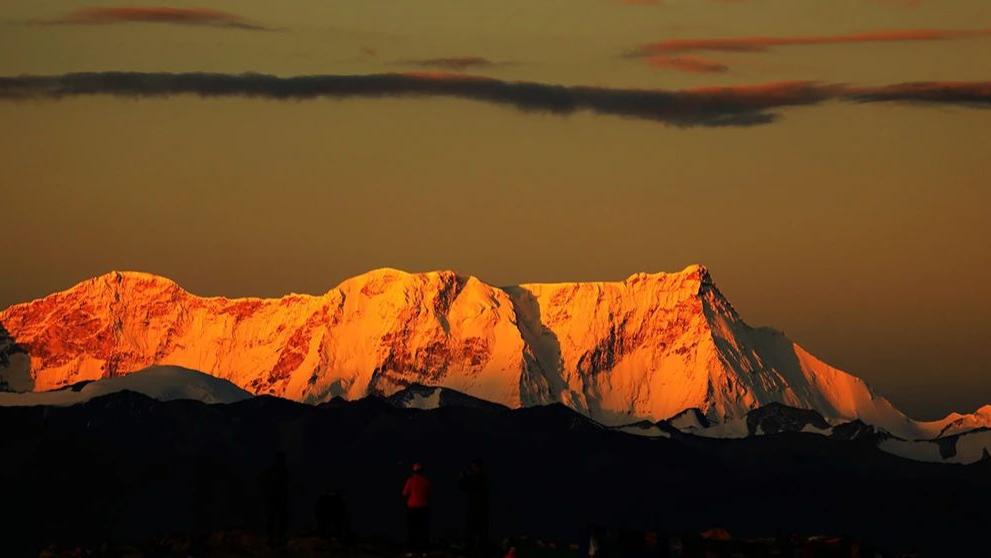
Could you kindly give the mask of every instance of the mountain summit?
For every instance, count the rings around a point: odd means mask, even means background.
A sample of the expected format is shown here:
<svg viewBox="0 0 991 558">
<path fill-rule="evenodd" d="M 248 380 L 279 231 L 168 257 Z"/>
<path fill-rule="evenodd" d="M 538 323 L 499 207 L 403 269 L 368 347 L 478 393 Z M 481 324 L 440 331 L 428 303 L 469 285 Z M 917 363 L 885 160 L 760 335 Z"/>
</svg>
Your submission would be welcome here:
<svg viewBox="0 0 991 558">
<path fill-rule="evenodd" d="M 501 288 L 449 271 L 411 273 L 382 268 L 350 279 L 320 296 L 293 294 L 276 299 L 197 297 L 168 279 L 144 273 L 114 272 L 85 281 L 71 289 L 0 311 L 0 322 L 30 359 L 31 390 L 48 390 L 78 382 L 127 374 L 155 364 L 175 365 L 207 372 L 257 394 L 271 394 L 305 402 L 322 402 L 337 396 L 353 399 L 372 393 L 391 394 L 411 384 L 440 386 L 513 407 L 561 402 L 608 425 L 667 418 L 694 407 L 715 423 L 746 416 L 747 412 L 773 402 L 815 410 L 831 421 L 863 420 L 903 437 L 921 437 L 944 425 L 913 423 L 859 379 L 823 363 L 779 332 L 748 326 L 715 286 L 706 268 L 694 264 L 677 273 L 636 274 L 620 282 L 529 284 Z"/>
</svg>

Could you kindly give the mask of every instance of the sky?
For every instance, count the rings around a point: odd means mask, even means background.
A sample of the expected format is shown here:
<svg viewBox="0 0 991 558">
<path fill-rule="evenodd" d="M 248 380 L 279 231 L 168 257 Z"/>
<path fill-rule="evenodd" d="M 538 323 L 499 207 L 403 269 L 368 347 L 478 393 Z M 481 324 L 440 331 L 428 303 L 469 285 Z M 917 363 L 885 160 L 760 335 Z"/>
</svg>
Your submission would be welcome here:
<svg viewBox="0 0 991 558">
<path fill-rule="evenodd" d="M 701 262 L 749 324 L 775 326 L 830 364 L 858 375 L 915 418 L 933 418 L 991 403 L 991 298 L 983 290 L 991 281 L 991 4 L 984 0 L 407 0 L 403 2 L 333 0 L 100 2 L 11 0 L 0 12 L 0 194 L 3 204 L 4 271 L 0 285 L 0 307 L 46 295 L 112 269 L 142 270 L 168 276 L 198 295 L 276 296 L 289 292 L 324 293 L 345 278 L 385 265 L 413 271 L 454 269 L 498 286 L 524 282 L 619 280 L 637 272 L 673 271 Z"/>
</svg>

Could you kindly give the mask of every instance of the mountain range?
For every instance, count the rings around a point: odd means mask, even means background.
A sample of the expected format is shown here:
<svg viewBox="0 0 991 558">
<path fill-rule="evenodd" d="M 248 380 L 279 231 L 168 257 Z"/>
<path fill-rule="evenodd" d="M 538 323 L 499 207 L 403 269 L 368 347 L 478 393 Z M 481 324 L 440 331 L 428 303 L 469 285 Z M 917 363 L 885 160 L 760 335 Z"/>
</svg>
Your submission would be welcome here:
<svg viewBox="0 0 991 558">
<path fill-rule="evenodd" d="M 478 399 L 514 408 L 561 403 L 607 426 L 671 420 L 689 409 L 726 436 L 753 411 L 774 403 L 817 412 L 831 426 L 859 420 L 905 440 L 944 437 L 991 426 L 991 405 L 971 415 L 952 414 L 939 422 L 912 421 L 860 379 L 823 362 L 778 331 L 748 326 L 715 285 L 705 266 L 692 265 L 677 273 L 635 274 L 620 282 L 533 284 L 499 287 L 449 271 L 411 273 L 381 268 L 347 280 L 322 295 L 291 294 L 277 299 L 198 297 L 167 278 L 139 272 L 111 272 L 40 299 L 8 307 L 0 316 L 0 384 L 12 391 L 43 391 L 127 374 L 155 365 L 183 366 L 227 380 L 253 394 L 273 395 L 307 403 L 393 394 L 413 384 L 444 387 Z"/>
<path fill-rule="evenodd" d="M 265 531 L 266 473 L 281 453 L 289 470 L 290 532 L 312 533 L 314 510 L 321 495 L 332 491 L 343 497 L 353 527 L 359 536 L 396 540 L 403 533 L 403 510 L 399 494 L 412 462 L 424 463 L 432 484 L 432 521 L 439 536 L 457 536 L 464 524 L 464 496 L 458 488 L 459 473 L 475 458 L 484 460 L 491 488 L 491 529 L 495 540 L 526 535 L 571 543 L 588 541 L 588 525 L 602 525 L 642 540 L 644 531 L 672 544 L 686 535 L 718 527 L 738 537 L 786 544 L 792 537 L 847 537 L 869 556 L 987 556 L 987 526 L 991 518 L 991 457 L 972 464 L 940 464 L 901 459 L 875 447 L 886 435 L 857 422 L 836 426 L 828 433 L 802 431 L 809 424 L 823 431 L 827 423 L 813 411 L 773 404 L 748 412 L 745 423 L 754 434 L 740 439 L 715 439 L 678 431 L 707 421 L 696 410 L 650 426 L 661 434 L 634 435 L 633 427 L 606 427 L 561 404 L 511 409 L 437 388 L 410 385 L 387 398 L 375 396 L 310 405 L 264 395 L 224 404 L 206 404 L 188 398 L 160 401 L 130 390 L 112 392 L 72 405 L 0 406 L 5 435 L 0 438 L 0 476 L 5 479 L 4 502 L 12 511 L 0 548 L 3 556 L 38 556 L 52 541 L 97 549 L 108 543 L 134 548 L 191 532 L 210 532 L 225 540 Z M 161 375 L 155 370 L 89 383 L 87 387 L 122 380 L 159 385 L 189 372 Z M 188 555 L 146 547 L 152 556 Z M 221 393 L 224 380 L 213 380 L 211 393 Z M 262 555 L 234 552 L 217 555 Z"/>
</svg>

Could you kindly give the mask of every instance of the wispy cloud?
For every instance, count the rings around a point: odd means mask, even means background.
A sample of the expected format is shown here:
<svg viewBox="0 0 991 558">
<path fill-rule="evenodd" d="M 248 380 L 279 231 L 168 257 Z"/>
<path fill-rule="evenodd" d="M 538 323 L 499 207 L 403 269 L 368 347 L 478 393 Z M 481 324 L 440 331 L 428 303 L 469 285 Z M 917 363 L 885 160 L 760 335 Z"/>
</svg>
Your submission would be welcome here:
<svg viewBox="0 0 991 558">
<path fill-rule="evenodd" d="M 686 54 L 705 52 L 729 52 L 744 53 L 765 52 L 774 48 L 821 45 L 926 42 L 942 41 L 991 36 L 991 29 L 959 30 L 919 29 L 898 29 L 845 34 L 790 36 L 750 36 L 715 38 L 694 38 L 672 39 L 642 44 L 627 53 L 628 57 L 643 58 L 649 66 L 693 72 L 697 72 L 702 65 L 695 67 L 689 62 L 679 64 Z M 729 66 L 712 61 L 705 61 L 713 67 L 721 66 L 725 72 Z"/>
<path fill-rule="evenodd" d="M 887 7 L 904 8 L 918 8 L 921 4 L 921 0 L 872 0 L 873 3 Z"/>
<path fill-rule="evenodd" d="M 397 61 L 397 64 L 411 66 L 435 68 L 452 71 L 465 71 L 474 68 L 483 68 L 501 65 L 505 63 L 496 62 L 483 57 L 473 56 L 462 56 L 460 57 L 448 57 L 417 59 L 406 59 Z"/>
<path fill-rule="evenodd" d="M 657 68 L 672 69 L 692 73 L 722 73 L 728 71 L 728 66 L 719 62 L 693 56 L 680 56 L 654 55 L 646 58 L 647 65 Z"/>
<path fill-rule="evenodd" d="M 31 23 L 55 25 L 103 25 L 127 23 L 154 23 L 231 28 L 247 30 L 273 30 L 271 28 L 263 26 L 231 13 L 203 8 L 147 7 L 89 7 L 79 9 L 64 16 L 53 19 L 32 21 Z"/>
<path fill-rule="evenodd" d="M 467 99 L 512 107 L 522 111 L 565 115 L 582 111 L 654 121 L 680 127 L 699 126 L 750 126 L 775 122 L 780 108 L 835 101 L 861 103 L 900 102 L 991 108 L 991 82 L 937 82 L 897 84 L 883 87 L 859 87 L 811 82 L 785 82 L 744 86 L 679 90 L 633 89 L 581 86 L 566 86 L 535 82 L 513 82 L 449 73 L 352 75 L 317 75 L 286 78 L 260 74 L 162 73 L 134 73 L 105 72 L 39 76 L 0 77 L 0 100 L 53 99 L 93 95 L 109 95 L 132 98 L 168 97 L 178 95 L 196 95 L 204 97 L 247 97 L 280 100 L 301 100 L 321 98 L 448 97 Z"/>
<path fill-rule="evenodd" d="M 888 7 L 909 8 L 914 8 L 921 5 L 922 0 L 870 0 L 872 3 Z M 629 6 L 659 6 L 665 4 L 664 0 L 615 0 L 617 3 Z M 711 0 L 715 2 L 727 4 L 742 4 L 747 3 L 751 0 Z"/>
<path fill-rule="evenodd" d="M 618 3 L 629 6 L 660 6 L 664 4 L 664 0 L 616 0 Z M 716 2 L 729 4 L 732 3 L 743 3 L 750 0 L 712 0 Z"/>
<path fill-rule="evenodd" d="M 786 36 L 781 37 L 767 36 L 759 36 L 720 38 L 675 39 L 643 44 L 636 48 L 632 54 L 639 56 L 647 55 L 714 51 L 731 52 L 763 52 L 773 47 L 794 46 L 900 42 L 938 41 L 986 36 L 991 36 L 991 29 L 966 30 L 906 29 L 830 35 Z"/>
</svg>

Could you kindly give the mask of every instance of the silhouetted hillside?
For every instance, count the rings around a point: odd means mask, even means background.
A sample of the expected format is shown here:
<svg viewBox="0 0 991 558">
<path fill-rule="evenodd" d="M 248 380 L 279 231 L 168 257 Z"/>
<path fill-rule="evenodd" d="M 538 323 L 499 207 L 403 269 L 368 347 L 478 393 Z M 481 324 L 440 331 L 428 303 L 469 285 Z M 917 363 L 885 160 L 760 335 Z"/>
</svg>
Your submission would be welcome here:
<svg viewBox="0 0 991 558">
<path fill-rule="evenodd" d="M 724 441 L 680 434 L 671 439 L 639 437 L 608 429 L 560 404 L 512 410 L 491 406 L 473 407 L 445 406 L 432 410 L 403 409 L 377 398 L 312 406 L 265 396 L 222 406 L 189 401 L 159 402 L 132 392 L 119 392 L 70 407 L 0 407 L 5 505 L 14 518 L 5 545 L 22 548 L 48 541 L 144 540 L 199 528 L 259 530 L 263 522 L 259 478 L 279 450 L 288 456 L 292 531 L 312 529 L 315 499 L 328 488 L 342 490 L 358 535 L 400 538 L 404 529 L 399 489 L 412 461 L 423 461 L 436 489 L 434 531 L 439 536 L 459 536 L 463 499 L 456 486 L 459 471 L 474 457 L 484 457 L 491 477 L 494 535 L 528 534 L 578 542 L 589 524 L 677 533 L 721 526 L 740 536 L 773 536 L 778 533 L 850 535 L 900 551 L 917 551 L 929 556 L 978 555 L 987 550 L 986 530 L 991 521 L 991 473 L 986 462 L 968 466 L 912 462 L 887 454 L 868 444 L 805 433 L 787 433 Z"/>
</svg>

